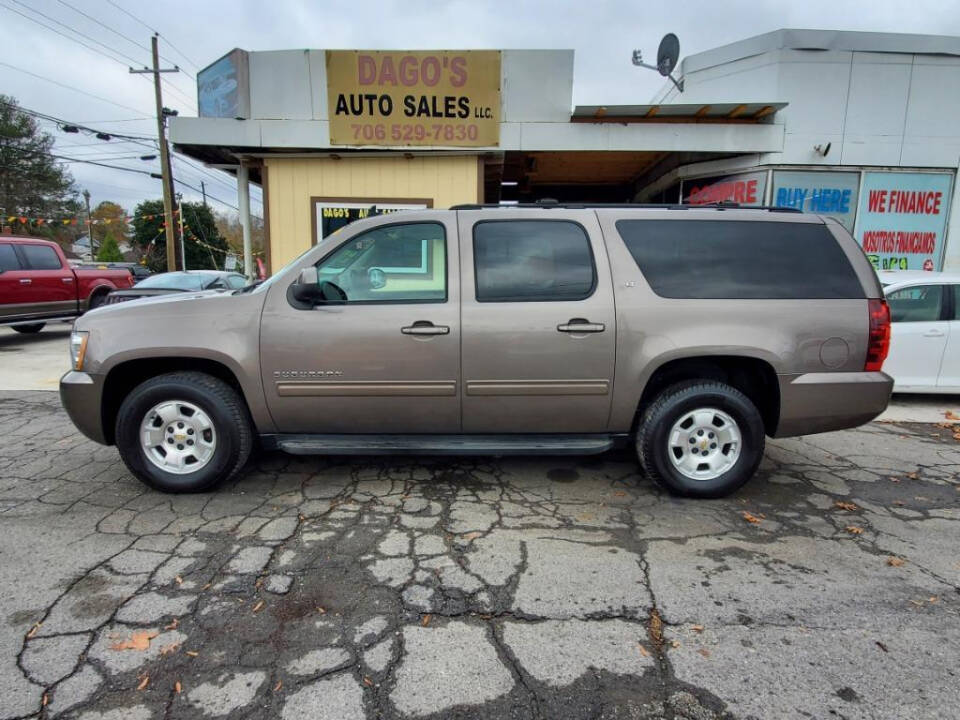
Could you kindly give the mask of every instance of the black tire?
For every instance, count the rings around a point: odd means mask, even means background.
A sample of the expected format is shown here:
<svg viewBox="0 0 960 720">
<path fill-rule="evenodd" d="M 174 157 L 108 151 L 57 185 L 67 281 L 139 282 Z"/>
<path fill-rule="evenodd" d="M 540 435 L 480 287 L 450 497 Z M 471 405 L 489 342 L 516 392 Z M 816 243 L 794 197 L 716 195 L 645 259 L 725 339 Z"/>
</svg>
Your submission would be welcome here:
<svg viewBox="0 0 960 720">
<path fill-rule="evenodd" d="M 206 491 L 236 475 L 244 466 L 251 452 L 253 436 L 247 410 L 242 399 L 233 388 L 218 378 L 200 372 L 186 371 L 166 374 L 152 378 L 135 387 L 123 400 L 116 419 L 115 432 L 116 444 L 122 459 L 130 471 L 145 484 L 159 491 L 173 493 L 185 493 Z M 194 472 L 178 474 L 165 471 L 148 459 L 140 440 L 140 427 L 147 413 L 158 404 L 169 400 L 180 400 L 194 404 L 209 416 L 216 434 L 215 450 L 206 465 Z"/>
<path fill-rule="evenodd" d="M 12 329 L 19 333 L 26 334 L 34 334 L 40 332 L 47 323 L 41 322 L 39 323 L 17 325 L 13 325 Z"/>
<path fill-rule="evenodd" d="M 675 495 L 702 498 L 717 498 L 726 496 L 737 490 L 753 476 L 763 456 L 765 437 L 763 420 L 755 405 L 740 391 L 721 382 L 710 380 L 703 380 L 678 384 L 665 389 L 643 413 L 636 438 L 638 456 L 645 473 Z M 671 461 L 670 434 L 674 424 L 683 419 L 684 415 L 699 408 L 708 408 L 722 411 L 736 423 L 742 440 L 739 457 L 728 470 L 711 479 L 697 479 L 685 476 Z M 682 457 L 681 451 L 677 449 L 678 457 Z"/>
<path fill-rule="evenodd" d="M 97 308 L 103 305 L 105 301 L 109 291 L 105 292 L 96 292 L 91 296 L 89 301 L 88 310 L 92 310 Z"/>
</svg>

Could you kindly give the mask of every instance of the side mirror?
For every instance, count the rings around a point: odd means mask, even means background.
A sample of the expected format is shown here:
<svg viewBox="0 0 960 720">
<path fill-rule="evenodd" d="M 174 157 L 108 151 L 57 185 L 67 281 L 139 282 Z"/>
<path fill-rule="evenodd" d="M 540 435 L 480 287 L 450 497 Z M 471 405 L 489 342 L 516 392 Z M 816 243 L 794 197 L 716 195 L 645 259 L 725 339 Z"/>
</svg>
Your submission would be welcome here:
<svg viewBox="0 0 960 720">
<path fill-rule="evenodd" d="M 328 281 L 319 281 L 317 268 L 312 266 L 301 270 L 296 283 L 292 284 L 289 289 L 289 296 L 299 308 L 312 308 L 318 305 L 347 304 L 347 294 L 337 285 Z"/>
</svg>

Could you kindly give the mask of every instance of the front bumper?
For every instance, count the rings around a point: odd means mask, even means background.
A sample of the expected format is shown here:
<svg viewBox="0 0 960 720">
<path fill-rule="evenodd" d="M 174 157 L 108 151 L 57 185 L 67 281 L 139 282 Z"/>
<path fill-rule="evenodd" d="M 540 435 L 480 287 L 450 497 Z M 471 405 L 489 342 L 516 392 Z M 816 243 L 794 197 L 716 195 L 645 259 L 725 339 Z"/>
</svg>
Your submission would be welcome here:
<svg viewBox="0 0 960 720">
<path fill-rule="evenodd" d="M 833 373 L 812 373 L 778 376 L 780 391 L 780 417 L 774 437 L 786 437 L 853 428 L 871 421 L 886 409 L 893 389 L 893 378 L 881 372 L 837 372 Z"/>
<path fill-rule="evenodd" d="M 62 404 L 74 425 L 88 438 L 101 444 L 107 444 L 102 421 L 102 400 L 104 381 L 104 376 L 69 370 L 60 380 L 60 396 Z"/>
</svg>

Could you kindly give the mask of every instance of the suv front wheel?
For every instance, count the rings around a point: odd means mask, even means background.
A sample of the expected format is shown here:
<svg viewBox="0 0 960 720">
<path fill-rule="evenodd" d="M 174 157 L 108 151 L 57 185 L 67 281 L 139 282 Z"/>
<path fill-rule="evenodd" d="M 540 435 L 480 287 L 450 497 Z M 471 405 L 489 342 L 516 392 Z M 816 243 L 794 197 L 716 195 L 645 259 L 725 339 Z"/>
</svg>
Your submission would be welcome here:
<svg viewBox="0 0 960 720">
<path fill-rule="evenodd" d="M 765 440 L 763 421 L 755 405 L 739 390 L 718 381 L 704 380 L 678 384 L 665 389 L 643 413 L 636 438 L 636 445 L 640 462 L 646 474 L 675 494 L 689 497 L 712 498 L 723 497 L 737 490 L 753 476 L 762 458 Z"/>
<path fill-rule="evenodd" d="M 199 492 L 207 490 L 235 475 L 243 467 L 251 451 L 252 435 L 245 405 L 234 389 L 220 379 L 203 373 L 193 371 L 170 373 L 152 378 L 135 387 L 122 402 L 117 416 L 115 430 L 116 444 L 124 462 L 132 473 L 150 487 L 165 492 Z"/>
</svg>

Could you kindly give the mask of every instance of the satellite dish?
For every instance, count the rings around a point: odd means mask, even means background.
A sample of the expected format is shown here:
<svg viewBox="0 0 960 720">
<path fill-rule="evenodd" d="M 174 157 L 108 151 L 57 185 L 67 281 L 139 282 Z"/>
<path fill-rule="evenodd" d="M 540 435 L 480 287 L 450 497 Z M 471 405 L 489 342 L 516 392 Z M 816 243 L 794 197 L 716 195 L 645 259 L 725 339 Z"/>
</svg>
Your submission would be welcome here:
<svg viewBox="0 0 960 720">
<path fill-rule="evenodd" d="M 632 54 L 632 61 L 633 65 L 657 71 L 662 76 L 669 78 L 674 85 L 679 91 L 683 92 L 684 81 L 675 79 L 672 75 L 673 70 L 677 67 L 679 56 L 679 41 L 676 35 L 671 32 L 664 36 L 659 44 L 656 67 L 643 62 L 641 50 L 635 49 Z"/>
<path fill-rule="evenodd" d="M 679 41 L 676 35 L 672 33 L 669 33 L 664 36 L 659 45 L 657 57 L 657 68 L 660 74 L 665 77 L 669 77 L 676 66 L 678 61 L 680 52 Z"/>
</svg>

